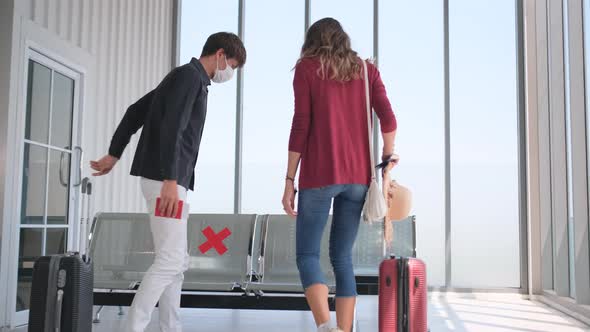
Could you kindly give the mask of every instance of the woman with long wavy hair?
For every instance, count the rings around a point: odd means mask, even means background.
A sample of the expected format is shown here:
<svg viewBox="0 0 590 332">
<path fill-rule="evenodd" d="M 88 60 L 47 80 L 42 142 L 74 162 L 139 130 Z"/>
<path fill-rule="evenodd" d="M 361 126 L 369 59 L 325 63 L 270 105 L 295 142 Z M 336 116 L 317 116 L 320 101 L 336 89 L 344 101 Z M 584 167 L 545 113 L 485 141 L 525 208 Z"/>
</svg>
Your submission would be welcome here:
<svg viewBox="0 0 590 332">
<path fill-rule="evenodd" d="M 356 299 L 356 285 L 352 262 L 352 250 L 361 218 L 361 214 L 371 176 L 369 144 L 362 61 L 351 47 L 350 39 L 336 19 L 325 18 L 315 23 L 308 29 L 298 62 L 295 67 L 294 82 L 295 111 L 289 143 L 289 158 L 283 202 L 285 212 L 296 218 L 296 260 L 305 294 L 319 331 L 351 331 Z M 367 63 L 370 95 L 370 103 L 379 118 L 384 143 L 382 159 L 387 161 L 394 153 L 394 142 L 397 123 L 378 70 L 374 65 Z M 322 235 L 333 203 L 333 218 L 330 233 L 330 258 L 336 281 L 336 305 L 337 327 L 331 326 L 328 302 L 328 289 L 320 264 L 320 247 Z M 298 211 L 295 211 L 295 178 L 300 163 Z"/>
</svg>

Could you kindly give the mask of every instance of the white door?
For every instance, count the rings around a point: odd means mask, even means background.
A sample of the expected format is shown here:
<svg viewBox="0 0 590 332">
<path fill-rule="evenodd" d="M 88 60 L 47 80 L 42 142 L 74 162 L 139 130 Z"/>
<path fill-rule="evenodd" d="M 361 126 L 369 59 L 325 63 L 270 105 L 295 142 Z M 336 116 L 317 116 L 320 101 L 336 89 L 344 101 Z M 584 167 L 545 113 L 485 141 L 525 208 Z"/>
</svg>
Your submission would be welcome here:
<svg viewBox="0 0 590 332">
<path fill-rule="evenodd" d="M 11 284 L 14 313 L 12 321 L 14 325 L 22 325 L 27 323 L 30 304 L 30 294 L 34 261 L 40 256 L 63 253 L 73 248 L 75 241 L 75 226 L 80 177 L 81 150 L 79 146 L 79 90 L 80 75 L 71 69 L 32 50 L 27 50 L 26 81 L 24 109 L 19 117 L 20 149 L 21 166 L 17 176 L 20 185 L 17 193 L 20 203 L 15 208 L 18 212 L 14 221 L 17 225 L 14 236 L 15 242 L 12 253 L 14 272 L 10 279 Z"/>
</svg>

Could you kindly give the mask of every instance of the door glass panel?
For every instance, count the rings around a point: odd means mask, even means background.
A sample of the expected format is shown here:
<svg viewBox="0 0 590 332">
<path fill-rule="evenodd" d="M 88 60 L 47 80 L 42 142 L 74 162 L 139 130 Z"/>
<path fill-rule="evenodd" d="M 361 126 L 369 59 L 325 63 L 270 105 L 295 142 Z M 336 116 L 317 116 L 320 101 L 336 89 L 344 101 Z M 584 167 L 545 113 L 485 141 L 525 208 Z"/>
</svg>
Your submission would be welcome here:
<svg viewBox="0 0 590 332">
<path fill-rule="evenodd" d="M 70 147 L 71 145 L 72 119 L 73 107 L 74 81 L 71 79 L 55 71 L 54 75 L 51 122 L 51 145 L 63 148 Z"/>
<path fill-rule="evenodd" d="M 27 110 L 25 134 L 25 138 L 42 143 L 48 143 L 49 112 L 51 87 L 51 69 L 33 61 L 29 61 L 28 85 L 27 96 Z"/>
<path fill-rule="evenodd" d="M 49 163 L 48 185 L 47 208 L 47 224 L 60 224 L 67 225 L 68 222 L 67 217 L 68 213 L 69 193 L 70 165 L 70 153 L 54 150 L 50 150 Z"/>
<path fill-rule="evenodd" d="M 22 195 L 21 224 L 44 224 L 46 176 L 47 158 L 47 149 L 42 147 L 25 143 Z"/>
<path fill-rule="evenodd" d="M 45 255 L 61 254 L 65 253 L 67 244 L 67 228 L 51 228 L 47 230 L 46 236 L 47 236 L 46 240 Z"/>
<path fill-rule="evenodd" d="M 18 274 L 17 300 L 16 307 L 17 311 L 25 310 L 29 309 L 30 301 L 30 294 L 32 279 L 32 271 L 35 260 L 42 255 L 42 247 L 43 229 L 34 228 L 34 229 L 25 228 L 20 231 L 19 259 Z"/>
</svg>

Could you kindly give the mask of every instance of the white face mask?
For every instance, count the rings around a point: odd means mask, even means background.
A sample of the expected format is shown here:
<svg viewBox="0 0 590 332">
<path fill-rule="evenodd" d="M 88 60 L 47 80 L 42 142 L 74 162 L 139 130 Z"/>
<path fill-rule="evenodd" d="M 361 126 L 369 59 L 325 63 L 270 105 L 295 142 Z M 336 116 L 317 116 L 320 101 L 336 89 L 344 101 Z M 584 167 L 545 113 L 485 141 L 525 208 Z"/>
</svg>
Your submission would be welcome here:
<svg viewBox="0 0 590 332">
<path fill-rule="evenodd" d="M 224 70 L 219 69 L 218 61 L 216 70 L 212 79 L 213 82 L 218 83 L 223 83 L 228 81 L 233 77 L 234 69 L 228 64 L 227 59 L 225 57 L 226 67 Z"/>
</svg>

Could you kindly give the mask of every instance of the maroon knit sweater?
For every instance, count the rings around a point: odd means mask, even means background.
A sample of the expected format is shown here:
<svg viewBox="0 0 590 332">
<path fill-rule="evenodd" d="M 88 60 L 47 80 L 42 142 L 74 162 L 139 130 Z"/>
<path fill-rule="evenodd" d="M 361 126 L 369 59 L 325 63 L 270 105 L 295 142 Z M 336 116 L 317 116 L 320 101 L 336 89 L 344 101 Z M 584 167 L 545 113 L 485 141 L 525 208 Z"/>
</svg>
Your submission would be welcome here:
<svg viewBox="0 0 590 332">
<path fill-rule="evenodd" d="M 300 189 L 318 188 L 338 184 L 370 184 L 370 162 L 364 84 L 363 79 L 342 82 L 321 78 L 318 74 L 320 63 L 315 59 L 304 59 L 296 65 L 293 84 L 294 88 L 295 109 L 288 150 L 301 153 L 302 158 L 299 182 Z M 379 119 L 382 132 L 387 133 L 396 130 L 397 123 L 378 70 L 374 65 L 367 63 L 371 105 Z"/>
</svg>

